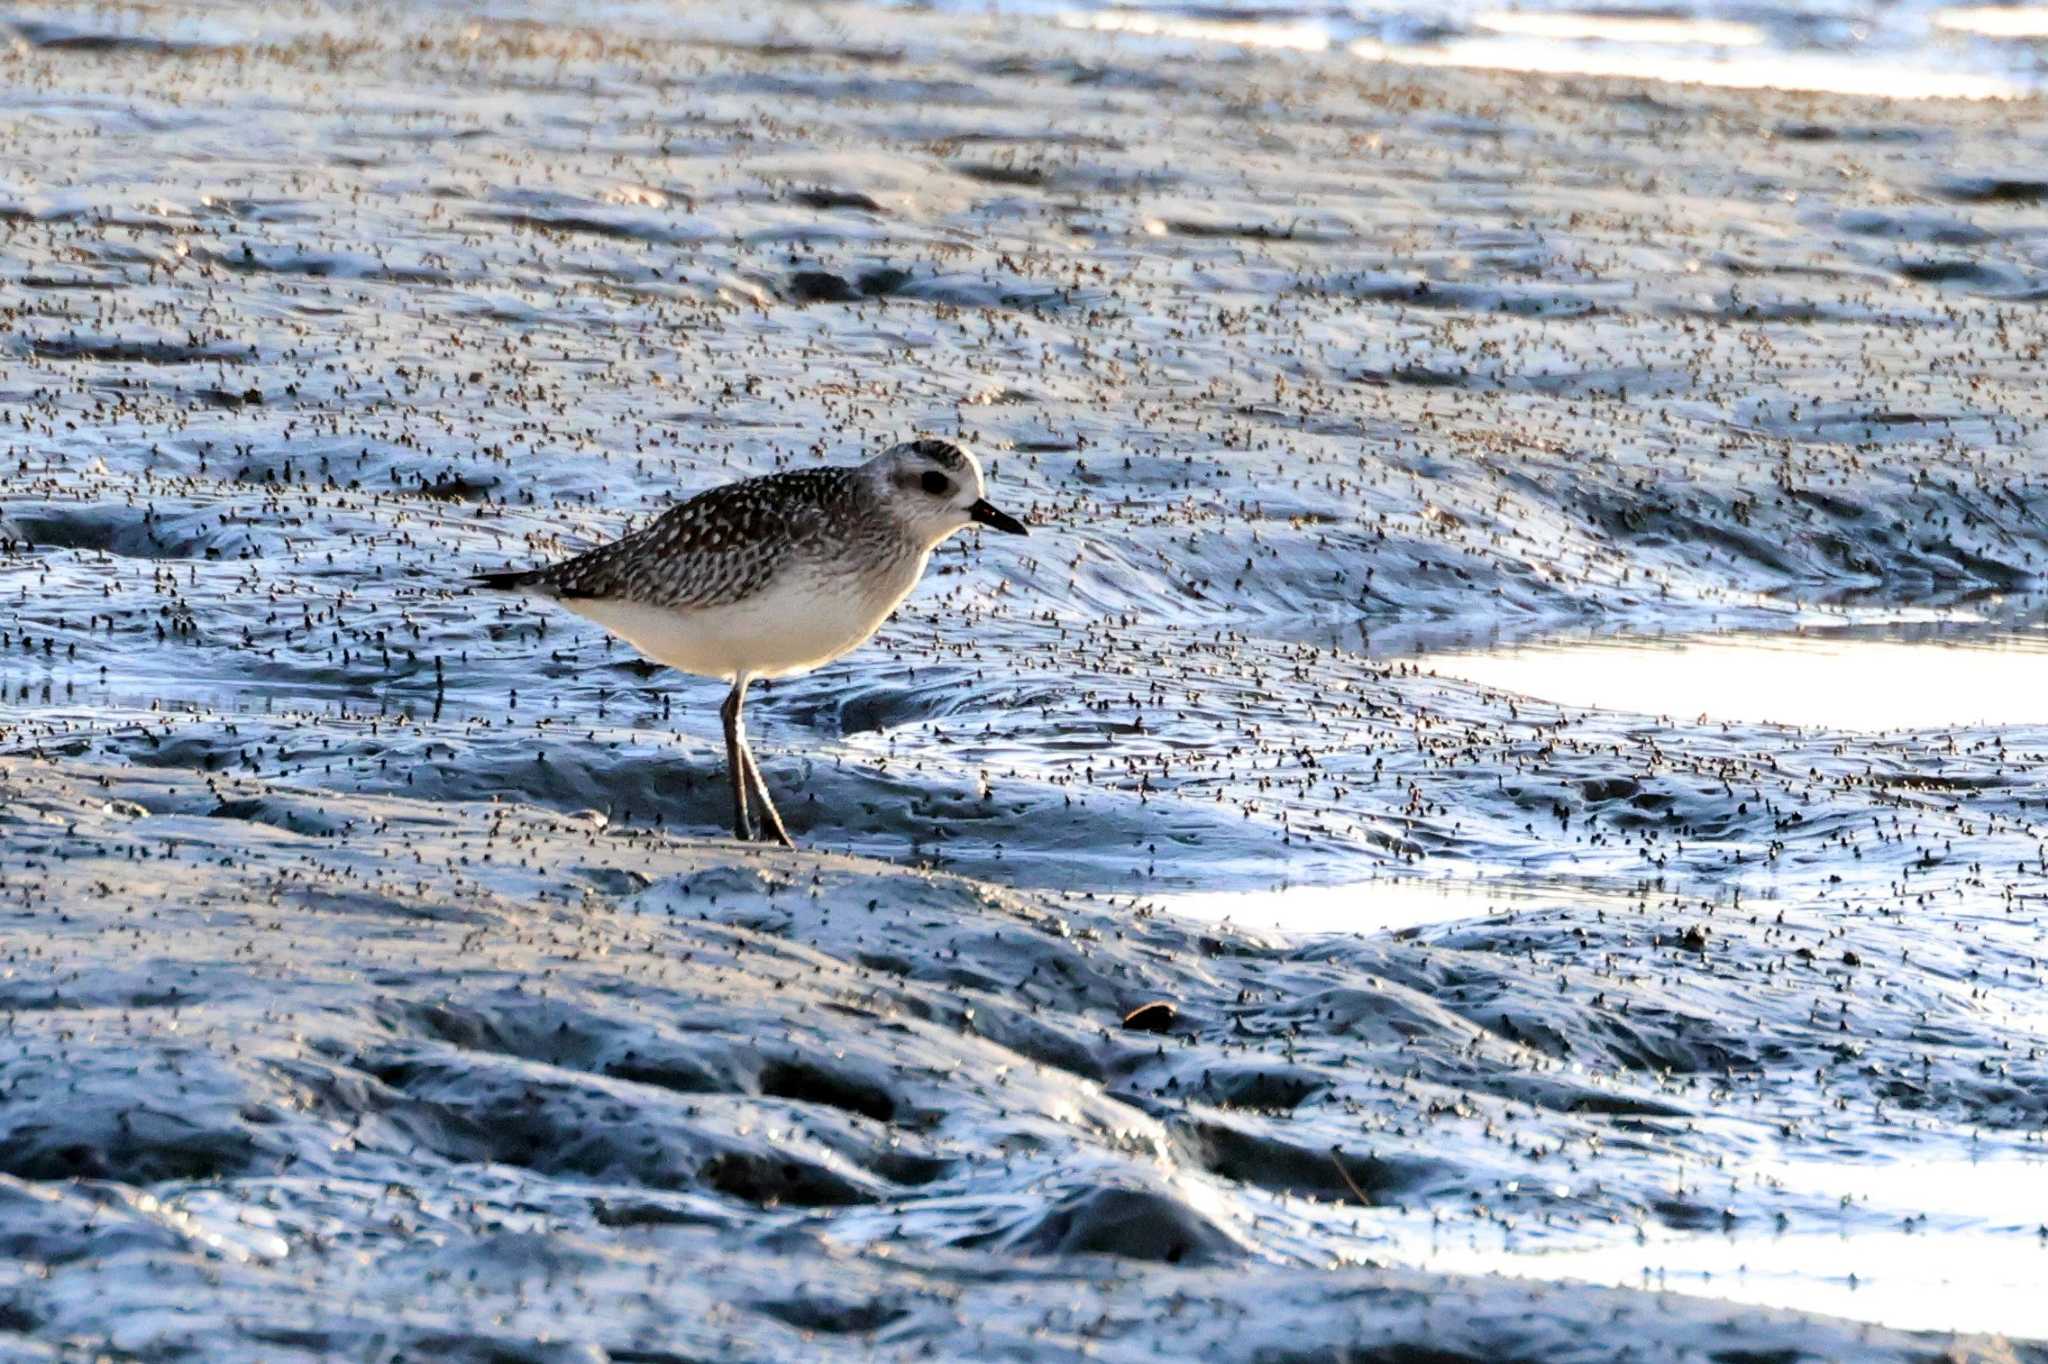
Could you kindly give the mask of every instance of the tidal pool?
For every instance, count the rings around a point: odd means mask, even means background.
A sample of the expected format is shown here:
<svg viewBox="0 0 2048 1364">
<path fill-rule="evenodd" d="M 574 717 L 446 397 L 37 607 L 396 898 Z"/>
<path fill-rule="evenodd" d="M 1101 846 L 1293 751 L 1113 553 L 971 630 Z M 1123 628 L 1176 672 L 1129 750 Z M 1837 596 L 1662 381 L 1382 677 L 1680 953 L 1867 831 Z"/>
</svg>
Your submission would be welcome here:
<svg viewBox="0 0 2048 1364">
<path fill-rule="evenodd" d="M 1193 891 L 1155 896 L 1152 902 L 1165 910 L 1204 922 L 1227 923 L 1251 932 L 1274 930 L 1292 934 L 1410 932 L 1426 925 L 1507 914 L 1566 895 L 1579 902 L 1603 892 L 1579 888 L 1533 886 L 1500 879 L 1389 877 L 1332 885 L 1282 885 L 1260 891 Z"/>
<path fill-rule="evenodd" d="M 2036 1338 L 2048 1333 L 2048 1306 L 2036 1291 L 2048 1271 L 2048 1242 L 2030 1232 L 2012 1231 L 1989 1237 L 1977 1231 L 1872 1230 L 1860 1225 L 1829 1234 L 1705 1234 L 1676 1237 L 1657 1236 L 1584 1250 L 1522 1255 L 1502 1248 L 1437 1242 L 1400 1263 L 1446 1272 L 1480 1272 L 1710 1296 L 1755 1305 L 1821 1312 L 1903 1329 L 1981 1332 Z M 2037 1163 L 2004 1171 L 2016 1179 L 2041 1180 L 2048 1171 Z"/>
<path fill-rule="evenodd" d="M 1694 0 L 1659 6 L 1503 9 L 1464 0 L 1419 5 L 1400 0 L 1367 8 L 1326 3 L 1240 7 L 1222 11 L 1179 0 L 1136 0 L 1126 5 L 1081 0 L 1059 9 L 1062 23 L 1154 43 L 1211 44 L 1308 53 L 1343 51 L 1366 63 L 1599 77 L 1908 99 L 2020 99 L 2040 90 L 2040 61 L 2028 46 L 2048 30 L 2048 11 L 2038 6 L 1970 6 L 1797 4 L 1761 9 Z M 1008 0 L 992 8 L 1031 13 L 1043 0 Z"/>
<path fill-rule="evenodd" d="M 1782 724 L 1825 729 L 1879 731 L 2048 723 L 2048 630 L 1966 622 L 1822 626 L 1782 633 L 1631 635 L 1550 639 L 1495 650 L 1427 653 L 1407 660 L 1418 669 L 1567 707 L 1606 710 L 1707 722 Z"/>
<path fill-rule="evenodd" d="M 1514 1234 L 1446 1234 L 1440 1226 L 1404 1255 L 1404 1262 L 1441 1270 L 1464 1269 L 1704 1294 L 1762 1305 L 1824 1311 L 1904 1329 L 1949 1329 L 2037 1337 L 2048 1334 L 2048 1304 L 2035 1289 L 2048 1275 L 2048 1204 L 2034 1192 L 2048 1186 L 2048 1155 L 1972 1158 L 1968 1156 L 1837 1161 L 1820 1158 L 1699 1172 L 1689 1177 L 1702 1186 L 1767 1184 L 1833 1197 L 1841 1209 L 1841 1225 L 1832 1231 L 1738 1228 L 1733 1222 L 1683 1235 L 1649 1228 L 1633 1238 L 1582 1249 L 1519 1253 Z"/>
</svg>

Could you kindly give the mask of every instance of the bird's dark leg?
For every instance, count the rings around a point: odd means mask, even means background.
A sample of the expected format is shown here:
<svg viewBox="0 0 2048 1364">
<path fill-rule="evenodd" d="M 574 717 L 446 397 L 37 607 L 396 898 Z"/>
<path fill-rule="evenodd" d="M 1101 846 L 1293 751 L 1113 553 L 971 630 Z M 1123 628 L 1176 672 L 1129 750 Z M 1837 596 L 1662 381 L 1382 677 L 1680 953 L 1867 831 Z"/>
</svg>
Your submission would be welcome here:
<svg viewBox="0 0 2048 1364">
<path fill-rule="evenodd" d="M 749 764 L 745 742 L 742 709 L 747 682 L 746 678 L 740 677 L 720 709 L 728 755 L 728 770 L 733 802 L 734 836 L 741 841 L 751 841 L 755 835 L 748 807 L 747 789 Z"/>
<path fill-rule="evenodd" d="M 742 734 L 741 743 L 741 756 L 754 791 L 758 797 L 760 806 L 765 818 L 766 827 L 763 836 L 763 842 L 769 834 L 785 847 L 791 848 L 795 846 L 787 832 L 769 793 L 762 775 L 749 745 Z"/>
</svg>

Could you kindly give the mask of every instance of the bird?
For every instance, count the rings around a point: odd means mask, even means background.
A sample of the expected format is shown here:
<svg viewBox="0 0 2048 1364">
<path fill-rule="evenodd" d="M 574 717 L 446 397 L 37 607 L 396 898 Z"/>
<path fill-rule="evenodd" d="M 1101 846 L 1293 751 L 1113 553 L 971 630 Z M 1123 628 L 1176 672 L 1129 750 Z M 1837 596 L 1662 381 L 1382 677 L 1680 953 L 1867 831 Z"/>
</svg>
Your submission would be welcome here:
<svg viewBox="0 0 2048 1364">
<path fill-rule="evenodd" d="M 989 503 L 979 457 L 960 441 L 920 437 L 896 443 L 863 464 L 788 471 L 717 486 L 687 499 L 636 531 L 572 558 L 539 567 L 479 573 L 469 580 L 477 588 L 543 597 L 601 626 L 651 660 L 690 674 L 729 681 L 730 690 L 721 706 L 735 837 L 742 842 L 773 840 L 794 847 L 747 742 L 743 710 L 751 682 L 805 673 L 844 655 L 868 640 L 916 585 L 935 547 L 972 524 L 1020 536 L 1028 525 Z M 748 790 L 757 795 L 764 823 L 755 825 Z"/>
</svg>

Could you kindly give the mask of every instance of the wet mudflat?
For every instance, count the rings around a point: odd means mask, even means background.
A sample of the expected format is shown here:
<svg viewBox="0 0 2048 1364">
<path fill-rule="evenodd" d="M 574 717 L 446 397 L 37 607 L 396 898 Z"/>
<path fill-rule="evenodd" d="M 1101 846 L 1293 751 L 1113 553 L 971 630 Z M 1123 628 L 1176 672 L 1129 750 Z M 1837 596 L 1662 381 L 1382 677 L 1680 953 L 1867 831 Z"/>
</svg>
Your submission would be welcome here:
<svg viewBox="0 0 2048 1364">
<path fill-rule="evenodd" d="M 266 1359 L 1156 1358 L 1610 1358 L 1619 1332 L 1646 1358 L 2040 1358 L 2038 1346 L 1893 1335 L 1891 1328 L 2048 1336 L 2026 1284 L 2048 1263 L 2048 1206 L 1983 1191 L 2038 1183 L 2048 1087 L 2042 912 L 2048 901 L 2048 717 L 1965 705 L 1880 724 L 1552 697 L 1444 666 L 1458 643 L 1623 629 L 1685 637 L 1909 620 L 2027 627 L 2041 567 L 2048 225 L 2048 122 L 2038 104 L 1891 103 L 1221 56 L 1013 21 L 762 7 L 751 19 L 626 5 L 583 13 L 57 7 L 17 16 L 0 60 L 0 797 L 0 1341 L 27 1357 Z M 956 543 L 873 647 L 759 697 L 755 742 L 805 852 L 745 851 L 723 840 L 715 686 L 652 671 L 573 620 L 461 593 L 463 574 L 571 549 L 721 478 L 860 455 L 919 428 L 974 441 L 1032 540 Z M 1454 880 L 1464 909 L 1380 913 L 1374 887 Z"/>
</svg>

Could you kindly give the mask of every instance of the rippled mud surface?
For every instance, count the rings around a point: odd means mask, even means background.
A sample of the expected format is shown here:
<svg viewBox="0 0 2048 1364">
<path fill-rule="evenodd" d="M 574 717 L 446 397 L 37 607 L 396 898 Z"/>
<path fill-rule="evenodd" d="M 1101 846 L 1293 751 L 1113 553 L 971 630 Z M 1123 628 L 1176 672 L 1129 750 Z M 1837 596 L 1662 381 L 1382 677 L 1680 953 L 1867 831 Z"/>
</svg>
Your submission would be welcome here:
<svg viewBox="0 0 2048 1364">
<path fill-rule="evenodd" d="M 50 8 L 13 14 L 0 79 L 0 1346 L 24 1358 L 684 1360 L 758 1358 L 1608 1359 L 1619 1331 L 1647 1358 L 2038 1358 L 2039 1346 L 1895 1330 L 2047 1337 L 2048 1209 L 1985 1191 L 2039 1185 L 2048 1096 L 2042 912 L 2048 893 L 2048 723 L 1853 729 L 1562 706 L 1410 661 L 1429 650 L 1613 627 L 1695 634 L 1918 615 L 2028 627 L 2047 547 L 2043 438 L 2048 124 L 2039 105 L 1896 104 L 1378 69 L 1310 58 L 1190 63 L 1161 48 L 1015 21 L 759 7 L 751 19 L 630 5 L 560 17 L 360 8 Z M 579 547 L 716 480 L 861 455 L 914 429 L 972 440 L 1033 539 L 949 545 L 915 599 L 866 651 L 757 696 L 754 741 L 803 852 L 747 851 L 724 841 L 716 686 L 651 670 L 573 619 L 461 592 L 464 574 Z M 1374 895 L 1420 876 L 1504 889 L 1401 922 Z"/>
</svg>

